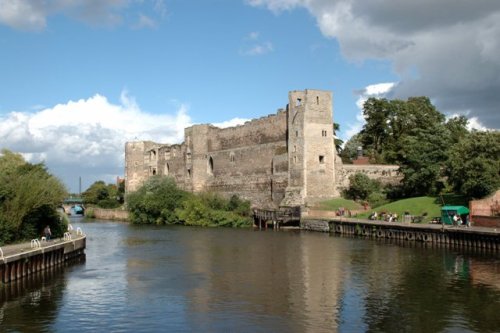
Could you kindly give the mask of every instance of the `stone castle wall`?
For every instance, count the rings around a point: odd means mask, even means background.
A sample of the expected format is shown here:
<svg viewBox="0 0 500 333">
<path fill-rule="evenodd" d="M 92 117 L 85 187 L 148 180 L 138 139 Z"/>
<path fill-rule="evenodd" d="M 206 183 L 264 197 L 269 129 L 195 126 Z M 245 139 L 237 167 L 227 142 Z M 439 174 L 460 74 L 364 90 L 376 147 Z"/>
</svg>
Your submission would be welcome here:
<svg viewBox="0 0 500 333">
<path fill-rule="evenodd" d="M 350 186 L 349 177 L 354 175 L 357 173 L 362 173 L 366 175 L 371 179 L 380 181 L 383 184 L 390 184 L 397 185 L 402 180 L 402 176 L 399 172 L 399 165 L 378 165 L 366 164 L 362 165 L 348 164 L 340 164 L 336 171 L 336 185 L 339 192 L 349 187 Z"/>
<path fill-rule="evenodd" d="M 395 175 L 395 166 L 361 166 L 357 169 L 350 166 L 344 166 L 336 155 L 334 146 L 332 96 L 331 92 L 318 90 L 290 91 L 286 108 L 280 110 L 275 114 L 250 121 L 242 125 L 223 129 L 207 124 L 191 126 L 185 129 L 184 142 L 176 145 L 161 144 L 148 141 L 126 142 L 125 185 L 127 192 L 135 191 L 152 175 L 171 176 L 182 189 L 195 192 L 206 191 L 215 191 L 228 197 L 236 194 L 262 208 L 303 205 L 315 201 L 339 196 L 339 189 L 348 186 L 348 176 L 360 169 L 371 177 L 389 179 Z"/>
</svg>

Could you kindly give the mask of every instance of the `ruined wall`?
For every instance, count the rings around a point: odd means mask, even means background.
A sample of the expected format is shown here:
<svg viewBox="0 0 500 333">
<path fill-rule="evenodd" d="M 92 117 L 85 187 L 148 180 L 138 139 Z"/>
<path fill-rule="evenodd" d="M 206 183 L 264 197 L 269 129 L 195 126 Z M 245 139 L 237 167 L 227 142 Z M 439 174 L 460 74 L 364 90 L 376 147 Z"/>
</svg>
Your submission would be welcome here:
<svg viewBox="0 0 500 333">
<path fill-rule="evenodd" d="M 469 205 L 471 213 L 471 215 L 476 216 L 493 216 L 500 213 L 500 189 L 493 194 L 486 198 L 479 200 L 474 200 L 470 201 Z"/>
<path fill-rule="evenodd" d="M 400 166 L 394 165 L 365 165 L 343 164 L 338 164 L 336 171 L 336 183 L 338 191 L 340 192 L 344 189 L 348 188 L 350 184 L 349 177 L 357 173 L 362 173 L 366 175 L 371 179 L 380 181 L 383 184 L 392 184 L 397 185 L 402 179 L 402 175 L 398 171 Z"/>
<path fill-rule="evenodd" d="M 193 165 L 194 176 L 196 180 L 195 191 L 205 190 L 218 192 L 228 197 L 235 194 L 261 207 L 278 206 L 280 198 L 284 196 L 284 182 L 286 178 L 285 174 L 279 175 L 274 173 L 273 161 L 276 156 L 286 154 L 286 113 L 280 110 L 276 115 L 272 115 L 247 122 L 243 125 L 224 129 L 220 129 L 212 126 L 205 127 L 206 131 L 201 141 L 205 143 L 203 147 L 193 148 L 193 161 L 200 161 Z M 193 138 L 201 132 L 198 128 L 189 132 Z"/>
<path fill-rule="evenodd" d="M 132 192 L 138 189 L 149 176 L 150 160 L 149 162 L 150 156 L 146 155 L 146 151 L 153 149 L 157 144 L 150 141 L 141 141 L 137 142 L 127 142 L 125 145 L 125 187 L 127 192 Z"/>
<path fill-rule="evenodd" d="M 288 104 L 285 109 L 280 109 L 276 114 L 253 120 L 239 126 L 221 129 L 209 124 L 195 125 L 185 129 L 184 143 L 177 145 L 159 144 L 147 141 L 126 143 L 126 192 L 135 191 L 149 176 L 160 175 L 173 177 L 179 186 L 188 191 L 215 191 L 227 196 L 236 194 L 261 207 L 304 205 L 310 202 L 338 196 L 341 189 L 349 186 L 349 176 L 357 172 L 363 172 L 373 179 L 389 182 L 399 181 L 397 173 L 398 166 L 344 165 L 336 156 L 334 146 L 332 96 L 331 92 L 318 90 L 290 91 L 288 98 Z"/>
</svg>

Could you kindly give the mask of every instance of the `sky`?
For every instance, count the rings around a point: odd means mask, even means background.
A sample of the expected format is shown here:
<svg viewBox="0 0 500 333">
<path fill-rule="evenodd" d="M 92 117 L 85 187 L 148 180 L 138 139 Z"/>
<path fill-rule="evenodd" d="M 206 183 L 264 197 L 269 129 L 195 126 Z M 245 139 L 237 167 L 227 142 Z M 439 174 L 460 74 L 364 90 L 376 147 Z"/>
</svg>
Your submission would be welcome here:
<svg viewBox="0 0 500 333">
<path fill-rule="evenodd" d="M 290 90 L 318 89 L 333 91 L 334 121 L 340 124 L 340 138 L 347 140 L 363 127 L 362 104 L 369 96 L 407 99 L 411 96 L 428 96 L 440 111 L 449 116 L 466 115 L 472 129 L 500 129 L 500 1 L 496 0 L 369 0 L 6 0 L 0 0 L 0 147 L 21 153 L 29 163 L 44 162 L 51 173 L 59 177 L 71 192 L 78 193 L 80 177 L 83 191 L 96 181 L 113 182 L 124 175 L 124 145 L 126 141 L 151 140 L 162 143 L 180 143 L 183 138 L 183 129 L 194 124 L 209 123 L 224 127 L 271 114 L 286 106 Z"/>
</svg>

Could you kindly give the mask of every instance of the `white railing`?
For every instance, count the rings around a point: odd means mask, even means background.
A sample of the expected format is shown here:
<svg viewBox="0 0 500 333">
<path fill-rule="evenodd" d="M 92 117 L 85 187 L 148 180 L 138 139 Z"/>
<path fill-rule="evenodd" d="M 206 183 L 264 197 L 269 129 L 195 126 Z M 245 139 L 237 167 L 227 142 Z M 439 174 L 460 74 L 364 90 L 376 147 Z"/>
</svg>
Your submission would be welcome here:
<svg viewBox="0 0 500 333">
<path fill-rule="evenodd" d="M 46 242 L 47 240 L 45 236 L 41 237 L 41 241 L 40 239 L 41 242 Z"/>
<path fill-rule="evenodd" d="M 4 254 L 2 249 L 0 247 L 0 259 L 4 260 Z"/>
<path fill-rule="evenodd" d="M 70 233 L 69 232 L 65 232 L 64 235 L 63 239 L 66 240 L 71 240 L 72 238 Z"/>
<path fill-rule="evenodd" d="M 83 232 L 81 228 L 79 227 L 78 226 L 76 231 L 77 235 L 83 235 Z"/>
<path fill-rule="evenodd" d="M 41 244 L 39 240 L 37 239 L 32 239 L 31 242 L 31 248 L 40 248 L 41 246 Z"/>
<path fill-rule="evenodd" d="M 70 224 L 68 224 L 68 231 L 72 231 L 73 230 L 73 226 Z"/>
</svg>

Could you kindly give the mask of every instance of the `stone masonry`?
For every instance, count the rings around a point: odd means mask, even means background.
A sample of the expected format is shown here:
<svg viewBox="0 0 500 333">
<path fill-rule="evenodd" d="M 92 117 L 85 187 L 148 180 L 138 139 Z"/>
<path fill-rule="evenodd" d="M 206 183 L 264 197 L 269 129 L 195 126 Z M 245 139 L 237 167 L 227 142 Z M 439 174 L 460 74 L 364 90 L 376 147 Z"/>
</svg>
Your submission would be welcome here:
<svg viewBox="0 0 500 333">
<path fill-rule="evenodd" d="M 302 205 L 339 196 L 339 190 L 347 186 L 345 177 L 357 167 L 349 165 L 347 172 L 342 172 L 343 166 L 335 151 L 333 129 L 332 92 L 315 90 L 290 91 L 288 105 L 274 114 L 247 122 L 243 125 L 221 129 L 209 124 L 197 125 L 185 128 L 184 143 L 171 145 L 147 141 L 127 142 L 125 146 L 125 186 L 128 193 L 139 188 L 148 177 L 159 175 L 172 177 L 181 188 L 192 192 L 213 191 L 228 197 L 234 194 L 251 201 L 253 205 L 262 208 L 271 208 Z M 370 166 L 370 178 L 378 178 L 395 173 L 395 166 Z"/>
</svg>

